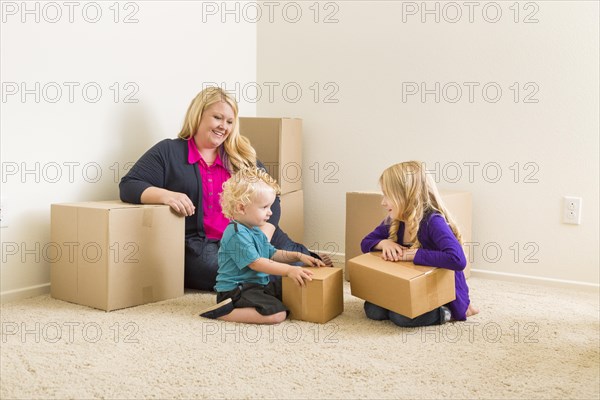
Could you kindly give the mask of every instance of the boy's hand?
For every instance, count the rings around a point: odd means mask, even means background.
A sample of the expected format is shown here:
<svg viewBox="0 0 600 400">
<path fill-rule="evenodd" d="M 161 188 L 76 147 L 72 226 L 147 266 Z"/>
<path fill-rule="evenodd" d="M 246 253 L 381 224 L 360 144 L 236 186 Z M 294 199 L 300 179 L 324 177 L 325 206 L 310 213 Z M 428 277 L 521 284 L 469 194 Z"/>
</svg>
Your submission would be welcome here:
<svg viewBox="0 0 600 400">
<path fill-rule="evenodd" d="M 301 286 L 305 286 L 305 280 L 312 281 L 311 277 L 313 274 L 311 271 L 305 270 L 299 267 L 290 267 L 286 275 L 286 276 L 291 278 L 297 285 Z"/>
<path fill-rule="evenodd" d="M 324 262 L 314 257 L 301 253 L 299 257 L 298 257 L 300 262 L 302 262 L 307 265 L 314 267 L 324 267 L 326 266 Z"/>
</svg>

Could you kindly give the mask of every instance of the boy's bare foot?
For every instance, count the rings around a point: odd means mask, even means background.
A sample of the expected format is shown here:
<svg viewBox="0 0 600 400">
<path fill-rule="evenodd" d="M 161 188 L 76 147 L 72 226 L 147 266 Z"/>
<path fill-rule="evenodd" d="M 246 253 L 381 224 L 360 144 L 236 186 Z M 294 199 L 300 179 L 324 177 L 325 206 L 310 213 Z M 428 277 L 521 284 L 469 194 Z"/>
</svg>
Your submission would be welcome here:
<svg viewBox="0 0 600 400">
<path fill-rule="evenodd" d="M 479 309 L 478 309 L 471 305 L 473 304 L 469 304 L 468 308 L 466 312 L 466 317 L 469 317 L 475 315 L 479 313 Z"/>
</svg>

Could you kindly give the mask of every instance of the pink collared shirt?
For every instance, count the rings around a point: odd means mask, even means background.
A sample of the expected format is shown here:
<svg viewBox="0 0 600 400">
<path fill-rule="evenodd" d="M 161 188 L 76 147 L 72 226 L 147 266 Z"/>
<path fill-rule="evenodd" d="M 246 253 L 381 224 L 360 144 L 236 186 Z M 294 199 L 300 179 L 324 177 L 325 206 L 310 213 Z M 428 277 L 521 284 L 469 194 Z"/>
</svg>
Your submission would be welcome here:
<svg viewBox="0 0 600 400">
<path fill-rule="evenodd" d="M 204 230 L 207 238 L 220 240 L 229 221 L 223 214 L 219 201 L 219 196 L 222 191 L 222 185 L 230 176 L 219 155 L 217 157 L 212 165 L 208 166 L 196 147 L 194 140 L 191 137 L 188 141 L 188 162 L 191 164 L 197 164 L 199 169 L 202 182 L 202 201 Z"/>
</svg>

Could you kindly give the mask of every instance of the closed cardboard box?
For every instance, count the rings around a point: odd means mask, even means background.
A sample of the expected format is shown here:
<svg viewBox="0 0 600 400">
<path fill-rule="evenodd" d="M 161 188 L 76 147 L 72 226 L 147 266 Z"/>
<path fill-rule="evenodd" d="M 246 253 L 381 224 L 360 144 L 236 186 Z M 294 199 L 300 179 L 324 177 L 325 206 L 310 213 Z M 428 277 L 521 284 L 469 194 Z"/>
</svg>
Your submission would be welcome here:
<svg viewBox="0 0 600 400">
<path fill-rule="evenodd" d="M 53 204 L 51 208 L 51 241 L 56 246 L 51 265 L 51 295 L 55 298 L 108 311 L 182 296 L 184 291 L 184 219 L 174 214 L 168 206 L 127 204 L 118 201 Z"/>
<path fill-rule="evenodd" d="M 362 239 L 376 228 L 385 218 L 387 214 L 385 210 L 381 205 L 382 197 L 381 192 L 346 192 L 346 223 L 345 246 L 345 258 L 346 266 L 345 273 L 346 279 L 350 280 L 348 265 L 348 261 L 362 253 L 360 246 Z M 470 192 L 452 191 L 440 191 L 441 196 L 447 208 L 452 215 L 461 232 L 463 243 L 472 242 L 472 197 Z M 462 245 L 468 262 L 463 272 L 466 278 L 470 277 L 469 247 Z"/>
<path fill-rule="evenodd" d="M 343 312 L 343 274 L 341 268 L 329 267 L 318 268 L 312 267 L 302 267 L 313 272 L 312 281 L 307 282 L 303 288 L 286 276 L 282 280 L 283 302 L 290 311 L 290 318 L 298 320 L 320 323 L 325 323 L 334 318 Z"/>
<path fill-rule="evenodd" d="M 256 151 L 258 159 L 264 164 L 269 174 L 277 181 L 281 188 L 281 193 L 285 194 L 302 189 L 302 120 L 295 118 L 262 118 L 240 117 L 240 133 L 249 139 Z"/>
<path fill-rule="evenodd" d="M 300 243 L 304 243 L 304 213 L 303 190 L 285 194 L 280 196 L 281 212 L 281 216 L 279 226 L 293 241 Z"/>
<path fill-rule="evenodd" d="M 349 260 L 351 291 L 352 295 L 410 318 L 414 318 L 443 305 L 455 299 L 455 292 L 454 271 L 442 268 L 427 267 L 415 265 L 411 262 L 398 262 L 384 261 L 381 257 L 381 253 L 367 253 Z"/>
</svg>

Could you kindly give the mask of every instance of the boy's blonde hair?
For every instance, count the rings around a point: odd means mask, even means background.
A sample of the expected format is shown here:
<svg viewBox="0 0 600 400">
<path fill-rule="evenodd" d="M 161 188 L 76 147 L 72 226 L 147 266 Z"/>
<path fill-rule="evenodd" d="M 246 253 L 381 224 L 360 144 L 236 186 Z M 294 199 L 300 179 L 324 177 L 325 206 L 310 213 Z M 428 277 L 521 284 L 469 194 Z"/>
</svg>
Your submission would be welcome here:
<svg viewBox="0 0 600 400">
<path fill-rule="evenodd" d="M 223 190 L 220 196 L 220 202 L 223 214 L 230 219 L 234 219 L 234 213 L 238 204 L 247 205 L 253 202 L 257 193 L 265 190 L 264 185 L 259 184 L 262 182 L 267 185 L 268 190 L 273 190 L 276 195 L 280 195 L 280 190 L 279 186 L 273 178 L 266 172 L 262 169 L 253 167 L 241 169 L 236 173 L 230 177 L 227 181 L 223 183 Z"/>
<path fill-rule="evenodd" d="M 196 133 L 200 124 L 201 119 L 205 109 L 216 103 L 222 101 L 230 105 L 234 113 L 234 119 L 231 131 L 218 151 L 220 156 L 229 172 L 234 173 L 243 168 L 256 166 L 256 153 L 249 140 L 245 137 L 240 135 L 239 130 L 238 105 L 234 97 L 230 96 L 226 91 L 218 87 L 208 87 L 200 92 L 192 101 L 189 106 L 185 117 L 183 126 L 177 137 L 186 140 L 191 139 Z"/>
<path fill-rule="evenodd" d="M 462 237 L 454 220 L 443 204 L 435 183 L 431 176 L 427 174 L 421 162 L 415 161 L 409 161 L 393 165 L 385 170 L 379 179 L 379 183 L 385 196 L 396 206 L 400 214 L 392 218 L 389 231 L 389 239 L 396 242 L 400 221 L 404 221 L 408 240 L 412 244 L 411 248 L 417 248 L 421 247 L 417 234 L 421 222 L 425 215 L 431 212 L 437 212 L 443 216 L 457 239 L 462 244 Z"/>
</svg>

